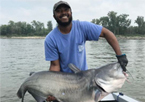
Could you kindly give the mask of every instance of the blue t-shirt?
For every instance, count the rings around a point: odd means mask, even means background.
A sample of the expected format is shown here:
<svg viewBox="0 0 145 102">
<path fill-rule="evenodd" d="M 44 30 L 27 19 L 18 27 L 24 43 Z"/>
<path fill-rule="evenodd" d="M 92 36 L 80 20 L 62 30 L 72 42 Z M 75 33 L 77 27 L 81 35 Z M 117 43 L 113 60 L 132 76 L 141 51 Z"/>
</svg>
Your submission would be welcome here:
<svg viewBox="0 0 145 102">
<path fill-rule="evenodd" d="M 86 70 L 88 69 L 87 65 L 86 56 L 85 44 L 86 40 L 98 40 L 102 30 L 102 26 L 97 25 L 89 22 L 81 21 L 72 21 L 72 28 L 70 32 L 71 33 L 66 34 L 62 34 L 57 27 L 48 34 L 45 39 L 45 59 L 48 61 L 54 61 L 59 59 L 60 63 L 61 71 L 64 72 L 72 72 L 70 68 L 69 69 L 68 64 L 72 63 L 73 64 L 81 70 Z"/>
</svg>

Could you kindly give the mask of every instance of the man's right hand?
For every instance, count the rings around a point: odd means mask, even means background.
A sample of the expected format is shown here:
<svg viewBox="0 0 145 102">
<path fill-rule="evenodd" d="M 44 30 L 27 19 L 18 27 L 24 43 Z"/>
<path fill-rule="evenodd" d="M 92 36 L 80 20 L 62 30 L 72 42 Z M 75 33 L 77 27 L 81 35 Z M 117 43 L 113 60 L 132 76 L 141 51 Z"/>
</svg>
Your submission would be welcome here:
<svg viewBox="0 0 145 102">
<path fill-rule="evenodd" d="M 50 102 L 48 101 L 55 101 L 56 99 L 56 98 L 52 96 L 48 96 L 46 100 L 46 101 Z"/>
</svg>

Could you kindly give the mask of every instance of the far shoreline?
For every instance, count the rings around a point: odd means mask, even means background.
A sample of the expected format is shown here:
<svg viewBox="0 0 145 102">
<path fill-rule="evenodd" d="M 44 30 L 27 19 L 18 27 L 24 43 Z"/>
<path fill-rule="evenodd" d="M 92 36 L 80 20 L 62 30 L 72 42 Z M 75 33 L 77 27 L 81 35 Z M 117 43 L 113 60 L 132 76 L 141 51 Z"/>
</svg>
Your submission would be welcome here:
<svg viewBox="0 0 145 102">
<path fill-rule="evenodd" d="M 0 36 L 0 39 L 45 39 L 45 36 L 11 36 L 13 37 Z M 118 35 L 114 35 L 118 38 L 116 39 L 122 39 L 135 40 L 145 40 L 145 36 L 126 36 Z"/>
<path fill-rule="evenodd" d="M 122 39 L 135 40 L 145 40 L 145 35 L 141 36 L 137 35 L 135 36 L 128 36 L 116 35 L 117 39 Z"/>
</svg>

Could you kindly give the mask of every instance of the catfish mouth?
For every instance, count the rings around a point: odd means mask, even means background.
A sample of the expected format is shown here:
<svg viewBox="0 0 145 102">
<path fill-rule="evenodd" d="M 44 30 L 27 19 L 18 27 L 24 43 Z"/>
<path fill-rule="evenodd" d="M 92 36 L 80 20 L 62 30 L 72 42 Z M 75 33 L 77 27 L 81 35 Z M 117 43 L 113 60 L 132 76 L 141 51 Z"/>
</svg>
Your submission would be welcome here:
<svg viewBox="0 0 145 102">
<path fill-rule="evenodd" d="M 103 91 L 107 93 L 103 88 L 96 83 L 96 80 L 95 82 L 96 86 Z"/>
</svg>

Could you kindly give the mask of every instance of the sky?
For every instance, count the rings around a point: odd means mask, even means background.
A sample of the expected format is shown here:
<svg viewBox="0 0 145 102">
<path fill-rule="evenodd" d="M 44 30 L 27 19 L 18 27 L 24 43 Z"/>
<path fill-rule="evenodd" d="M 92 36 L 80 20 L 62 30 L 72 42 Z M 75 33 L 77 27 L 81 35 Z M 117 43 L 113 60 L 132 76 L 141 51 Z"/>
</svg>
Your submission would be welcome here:
<svg viewBox="0 0 145 102">
<path fill-rule="evenodd" d="M 131 25 L 137 25 L 134 23 L 138 16 L 142 16 L 145 17 L 145 0 L 64 0 L 67 1 L 69 3 L 72 9 L 73 17 L 74 20 L 87 21 L 92 21 L 92 19 L 99 19 L 100 17 L 107 16 L 107 14 L 111 11 L 117 12 L 117 15 L 124 14 L 128 14 L 129 16 L 128 18 L 132 21 Z M 45 27 L 48 21 L 52 21 L 53 26 L 56 26 L 56 22 L 53 17 L 53 7 L 55 3 L 59 1 L 60 0 L 0 0 L 0 25 L 5 24 L 9 24 L 7 23 L 11 20 L 15 22 L 16 22 L 20 21 L 30 23 L 34 20 L 39 21 L 45 24 Z"/>
</svg>

